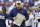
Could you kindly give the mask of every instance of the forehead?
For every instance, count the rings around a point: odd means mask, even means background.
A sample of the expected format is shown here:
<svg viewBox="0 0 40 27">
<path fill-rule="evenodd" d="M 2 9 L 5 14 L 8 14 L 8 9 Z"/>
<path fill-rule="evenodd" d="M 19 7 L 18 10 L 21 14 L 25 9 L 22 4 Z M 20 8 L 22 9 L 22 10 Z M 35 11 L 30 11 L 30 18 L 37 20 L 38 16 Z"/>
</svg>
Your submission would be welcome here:
<svg viewBox="0 0 40 27">
<path fill-rule="evenodd" d="M 27 11 L 30 12 L 32 11 Z"/>
</svg>

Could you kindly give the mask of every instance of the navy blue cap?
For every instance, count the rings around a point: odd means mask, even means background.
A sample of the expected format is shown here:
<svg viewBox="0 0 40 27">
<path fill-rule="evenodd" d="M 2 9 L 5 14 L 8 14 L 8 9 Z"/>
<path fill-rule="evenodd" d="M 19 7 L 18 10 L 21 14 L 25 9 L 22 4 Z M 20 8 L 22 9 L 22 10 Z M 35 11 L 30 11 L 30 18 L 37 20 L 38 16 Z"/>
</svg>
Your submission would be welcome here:
<svg viewBox="0 0 40 27">
<path fill-rule="evenodd" d="M 6 12 L 6 8 L 4 7 L 1 8 L 4 9 Z"/>
</svg>

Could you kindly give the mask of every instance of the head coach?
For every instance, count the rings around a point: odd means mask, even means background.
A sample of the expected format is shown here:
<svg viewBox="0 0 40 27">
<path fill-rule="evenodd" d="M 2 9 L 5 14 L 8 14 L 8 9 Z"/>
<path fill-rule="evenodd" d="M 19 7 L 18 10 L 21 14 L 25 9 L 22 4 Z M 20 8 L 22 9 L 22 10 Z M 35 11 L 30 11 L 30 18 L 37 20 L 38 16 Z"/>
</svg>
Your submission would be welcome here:
<svg viewBox="0 0 40 27">
<path fill-rule="evenodd" d="M 9 19 L 15 20 L 16 19 L 16 15 L 19 13 L 25 16 L 25 18 L 24 18 L 22 23 L 20 27 L 26 27 L 25 26 L 25 21 L 29 19 L 29 16 L 27 12 L 24 8 L 21 7 L 22 3 L 21 5 L 21 1 L 17 1 L 16 4 L 16 8 L 13 8 L 10 12 L 10 16 L 11 18 Z M 20 26 L 18 26 L 14 24 L 12 27 L 18 27 Z M 19 17 L 20 17 L 20 16 L 19 15 Z"/>
</svg>

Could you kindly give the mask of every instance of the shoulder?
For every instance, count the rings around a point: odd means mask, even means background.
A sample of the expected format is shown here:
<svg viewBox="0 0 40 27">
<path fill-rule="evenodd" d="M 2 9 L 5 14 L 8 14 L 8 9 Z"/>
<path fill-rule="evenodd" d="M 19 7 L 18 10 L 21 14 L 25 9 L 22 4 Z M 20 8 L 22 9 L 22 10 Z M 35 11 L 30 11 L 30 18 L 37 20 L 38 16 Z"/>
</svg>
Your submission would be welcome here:
<svg viewBox="0 0 40 27">
<path fill-rule="evenodd" d="M 22 8 L 21 9 L 25 11 L 27 10 L 23 8 Z"/>
<path fill-rule="evenodd" d="M 9 14 L 5 13 L 7 14 L 4 16 L 9 17 Z"/>
<path fill-rule="evenodd" d="M 33 18 L 33 15 L 31 13 L 30 17 Z"/>
</svg>

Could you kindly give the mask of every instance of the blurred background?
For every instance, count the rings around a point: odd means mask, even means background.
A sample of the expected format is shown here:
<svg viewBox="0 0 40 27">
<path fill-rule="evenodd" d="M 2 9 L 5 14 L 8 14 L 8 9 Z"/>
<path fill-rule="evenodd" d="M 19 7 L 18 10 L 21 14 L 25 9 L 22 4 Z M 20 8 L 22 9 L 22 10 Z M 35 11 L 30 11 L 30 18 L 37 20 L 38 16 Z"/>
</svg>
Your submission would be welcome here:
<svg viewBox="0 0 40 27">
<path fill-rule="evenodd" d="M 31 11 L 35 10 L 33 8 L 36 7 L 34 5 L 38 4 L 36 2 L 40 1 L 40 0 L 0 0 L 0 12 L 2 7 L 6 7 L 8 12 L 9 9 L 10 11 L 10 7 L 13 7 L 11 8 L 16 7 L 16 3 L 14 2 L 19 1 L 23 2 L 21 3 L 23 8 L 28 9 L 26 10 L 30 9 Z M 13 5 L 15 6 L 12 6 Z M 34 6 L 34 7 L 33 7 L 33 6 Z"/>
</svg>

